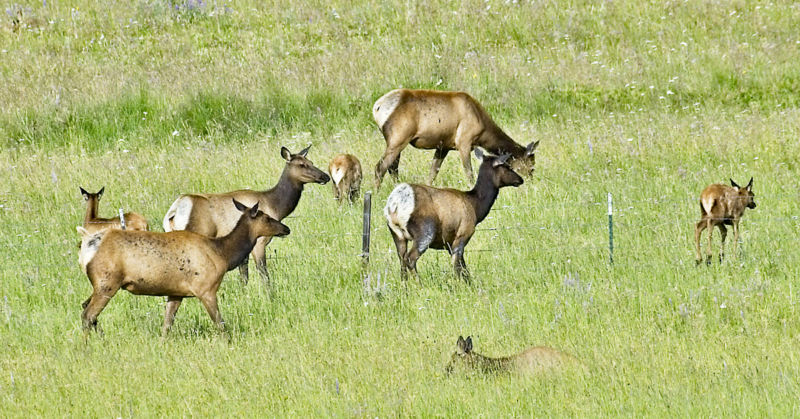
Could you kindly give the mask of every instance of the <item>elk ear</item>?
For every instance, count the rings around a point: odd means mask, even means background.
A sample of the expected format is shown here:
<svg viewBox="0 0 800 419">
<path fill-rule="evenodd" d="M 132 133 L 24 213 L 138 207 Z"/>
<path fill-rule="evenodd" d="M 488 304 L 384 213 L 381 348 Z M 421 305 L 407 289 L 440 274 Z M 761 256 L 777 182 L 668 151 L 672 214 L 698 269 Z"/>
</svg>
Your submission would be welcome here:
<svg viewBox="0 0 800 419">
<path fill-rule="evenodd" d="M 235 199 L 232 199 L 233 202 L 236 209 L 241 212 L 243 212 L 248 209 L 247 208 L 245 205 L 239 202 Z"/>
<path fill-rule="evenodd" d="M 741 187 L 734 181 L 732 180 L 734 179 L 729 179 L 732 187 L 736 188 L 737 190 Z"/>
<path fill-rule="evenodd" d="M 88 197 L 89 193 L 81 187 L 79 187 L 81 193 L 85 200 L 88 200 L 89 196 Z"/>
<path fill-rule="evenodd" d="M 528 157 L 532 156 L 537 148 L 538 148 L 540 141 L 541 140 L 536 140 L 538 141 L 532 142 L 526 147 L 526 150 L 525 155 Z"/>
<path fill-rule="evenodd" d="M 457 347 L 460 352 L 466 352 L 465 347 L 466 349 L 466 342 L 462 336 L 459 336 L 457 342 Z"/>
<path fill-rule="evenodd" d="M 259 208 L 259 203 L 257 202 L 253 207 L 249 209 L 249 214 L 251 218 L 255 218 L 258 214 L 259 211 L 258 206 Z"/>
<path fill-rule="evenodd" d="M 751 191 L 753 182 L 753 178 L 752 176 L 749 182 L 746 187 L 747 190 L 750 191 Z"/>
<path fill-rule="evenodd" d="M 465 345 L 465 351 L 466 353 L 470 353 L 472 350 L 473 346 L 471 336 L 470 336 L 468 337 L 467 337 Z"/>
<path fill-rule="evenodd" d="M 101 187 L 100 191 L 97 193 L 98 199 L 101 198 L 104 192 L 104 187 Z"/>
<path fill-rule="evenodd" d="M 282 146 L 281 149 L 281 155 L 286 161 L 290 161 L 291 159 L 291 153 L 287 148 Z"/>
<path fill-rule="evenodd" d="M 509 154 L 504 154 L 500 156 L 493 162 L 493 167 L 497 167 L 501 165 L 506 164 L 511 155 Z"/>
<path fill-rule="evenodd" d="M 76 226 L 76 231 L 83 237 L 89 234 L 88 233 L 88 232 L 84 227 L 80 226 Z"/>
<path fill-rule="evenodd" d="M 303 157 L 307 157 L 306 156 L 311 146 L 310 143 L 308 146 L 299 152 L 297 154 Z"/>
<path fill-rule="evenodd" d="M 482 161 L 484 158 L 485 157 L 483 152 L 481 149 L 476 147 L 474 150 L 474 153 L 477 159 Z"/>
</svg>

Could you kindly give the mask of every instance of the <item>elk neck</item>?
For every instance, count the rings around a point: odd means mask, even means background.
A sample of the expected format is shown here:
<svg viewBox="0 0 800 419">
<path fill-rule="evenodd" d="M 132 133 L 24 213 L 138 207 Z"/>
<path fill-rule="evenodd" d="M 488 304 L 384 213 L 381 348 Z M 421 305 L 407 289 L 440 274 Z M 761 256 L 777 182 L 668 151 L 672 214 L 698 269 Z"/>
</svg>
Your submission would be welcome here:
<svg viewBox="0 0 800 419">
<path fill-rule="evenodd" d="M 477 223 L 481 222 L 487 216 L 497 197 L 500 189 L 494 185 L 492 181 L 492 168 L 490 164 L 481 164 L 475 186 L 467 194 L 468 200 L 475 210 L 477 219 Z"/>
<path fill-rule="evenodd" d="M 90 197 L 87 201 L 87 208 L 84 220 L 84 225 L 88 225 L 91 221 L 97 218 L 98 205 L 98 201 L 97 197 Z"/>
<path fill-rule="evenodd" d="M 487 373 L 503 371 L 507 369 L 512 358 L 509 357 L 495 358 L 488 357 L 472 352 L 470 362 L 473 368 L 478 368 Z"/>
<path fill-rule="evenodd" d="M 493 153 L 498 154 L 509 153 L 515 158 L 523 157 L 526 151 L 525 147 L 517 143 L 493 122 L 488 125 L 481 138 L 480 144 L 476 144 Z"/>
<path fill-rule="evenodd" d="M 271 189 L 265 192 L 267 200 L 274 213 L 277 220 L 281 220 L 293 212 L 299 202 L 304 186 L 302 182 L 294 179 L 290 176 L 288 163 L 287 164 L 277 184 Z"/>
<path fill-rule="evenodd" d="M 258 237 L 253 237 L 251 230 L 251 221 L 247 219 L 250 215 L 244 214 L 240 218 L 232 231 L 226 235 L 218 238 L 211 239 L 220 255 L 227 261 L 227 270 L 231 270 L 240 265 L 252 250 Z"/>
</svg>

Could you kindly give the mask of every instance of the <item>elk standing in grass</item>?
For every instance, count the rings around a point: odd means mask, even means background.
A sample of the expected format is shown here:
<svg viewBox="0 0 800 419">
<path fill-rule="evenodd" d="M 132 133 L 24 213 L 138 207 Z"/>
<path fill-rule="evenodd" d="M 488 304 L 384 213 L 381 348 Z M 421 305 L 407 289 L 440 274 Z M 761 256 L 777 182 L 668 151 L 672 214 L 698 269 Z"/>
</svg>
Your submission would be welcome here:
<svg viewBox="0 0 800 419">
<path fill-rule="evenodd" d="M 83 227 L 90 233 L 97 232 L 101 230 L 110 228 L 115 229 L 122 229 L 121 221 L 119 217 L 105 218 L 98 217 L 98 208 L 99 202 L 104 192 L 104 187 L 100 189 L 97 193 L 89 193 L 80 186 L 80 190 L 87 204 L 87 208 L 84 219 Z M 130 212 L 122 215 L 125 221 L 125 229 L 130 230 L 148 230 L 148 225 L 147 221 L 144 217 L 136 213 Z"/>
<path fill-rule="evenodd" d="M 733 249 L 734 255 L 739 238 L 739 222 L 746 208 L 756 209 L 752 189 L 753 179 L 752 176 L 746 187 L 742 188 L 731 179 L 731 186 L 720 184 L 713 184 L 705 188 L 702 192 L 700 198 L 701 219 L 695 226 L 696 261 L 699 265 L 702 260 L 700 245 L 701 234 L 704 229 L 708 229 L 708 242 L 706 263 L 710 265 L 712 256 L 712 247 L 713 227 L 718 227 L 721 234 L 721 250 L 719 256 L 720 263 L 723 259 L 727 230 L 726 225 L 732 225 L 734 230 Z"/>
<path fill-rule="evenodd" d="M 400 153 L 409 144 L 417 148 L 435 150 L 428 183 L 432 184 L 446 155 L 452 150 L 458 150 L 466 176 L 471 183 L 474 177 L 469 154 L 477 146 L 497 155 L 510 154 L 510 166 L 519 173 L 531 174 L 535 164 L 535 150 L 538 146 L 538 140 L 522 147 L 500 129 L 480 104 L 467 93 L 426 90 L 395 89 L 389 92 L 377 100 L 373 107 L 373 116 L 386 141 L 386 149 L 376 168 L 376 189 L 380 188 L 381 181 L 387 170 L 397 180 Z"/>
<path fill-rule="evenodd" d="M 162 333 L 166 335 L 173 323 L 175 314 L 184 298 L 197 297 L 219 329 L 224 329 L 217 303 L 217 291 L 225 273 L 239 265 L 261 237 L 286 236 L 290 231 L 288 227 L 259 210 L 257 202 L 251 209 L 232 199 L 232 204 L 240 214 L 235 227 L 224 237 L 212 238 L 188 231 L 160 232 L 109 230 L 93 234 L 81 227 L 76 228 L 83 238 L 80 259 L 82 268 L 87 275 L 93 288 L 93 292 L 82 314 L 83 326 L 86 333 L 97 326 L 97 317 L 117 291 L 122 288 L 136 295 L 168 296 Z"/>
<path fill-rule="evenodd" d="M 468 279 L 469 274 L 463 257 L 464 249 L 475 232 L 475 228 L 488 214 L 499 193 L 499 189 L 506 186 L 520 186 L 524 180 L 508 166 L 509 154 L 497 157 L 484 154 L 477 148 L 474 153 L 482 161 L 474 188 L 469 191 L 461 191 L 453 189 L 442 189 L 423 185 L 403 183 L 397 186 L 388 197 L 384 212 L 385 217 L 395 243 L 403 274 L 408 270 L 416 275 L 416 263 L 419 258 L 428 248 L 448 250 L 451 255 L 453 266 L 456 274 Z"/>
<path fill-rule="evenodd" d="M 457 342 L 457 350 L 452 356 L 451 361 L 446 368 L 446 372 L 451 373 L 456 367 L 461 366 L 471 370 L 487 373 L 514 372 L 524 374 L 534 374 L 571 365 L 580 365 L 579 361 L 572 356 L 548 347 L 540 346 L 529 348 L 518 354 L 506 357 L 492 358 L 473 352 L 472 341 L 471 337 L 464 338 L 460 335 Z"/>
<path fill-rule="evenodd" d="M 257 203 L 266 214 L 279 221 L 292 213 L 298 204 L 306 183 L 325 184 L 330 180 L 329 176 L 315 166 L 306 157 L 310 146 L 293 155 L 286 147 L 281 147 L 281 155 L 286 161 L 286 165 L 278 182 L 273 188 L 265 191 L 242 190 L 216 194 L 185 194 L 176 199 L 163 219 L 163 227 L 165 231 L 186 230 L 212 237 L 220 237 L 229 233 L 234 227 L 239 217 L 239 213 L 233 205 L 231 198 L 248 205 L 253 205 Z M 266 264 L 266 246 L 270 240 L 269 236 L 258 240 L 252 252 L 258 270 L 266 279 L 268 275 Z M 248 279 L 248 259 L 244 258 L 240 267 L 241 278 L 246 284 Z"/>
<path fill-rule="evenodd" d="M 339 154 L 329 163 L 329 173 L 333 183 L 334 198 L 341 203 L 346 200 L 352 203 L 357 199 L 360 189 L 362 177 L 362 169 L 359 160 L 354 156 L 350 154 Z"/>
</svg>

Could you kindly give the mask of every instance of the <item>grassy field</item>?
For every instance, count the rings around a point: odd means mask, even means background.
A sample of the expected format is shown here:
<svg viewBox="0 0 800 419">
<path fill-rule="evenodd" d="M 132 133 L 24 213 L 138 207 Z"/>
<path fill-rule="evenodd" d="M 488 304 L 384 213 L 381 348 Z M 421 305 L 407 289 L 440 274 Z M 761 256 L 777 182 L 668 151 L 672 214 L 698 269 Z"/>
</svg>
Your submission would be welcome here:
<svg viewBox="0 0 800 419">
<path fill-rule="evenodd" d="M 83 1 L 6 3 L 0 26 L 0 326 L 0 416 L 370 416 L 795 416 L 800 414 L 800 328 L 796 282 L 800 277 L 798 159 L 800 155 L 800 8 L 789 2 L 525 2 L 521 1 L 343 2 L 293 2 L 133 1 L 125 4 Z M 162 217 L 178 193 L 271 187 L 283 168 L 280 145 L 295 151 L 313 143 L 308 157 L 323 169 L 335 153 L 350 152 L 361 158 L 368 187 L 384 143 L 369 113 L 374 99 L 399 86 L 469 91 L 520 144 L 540 138 L 536 174 L 519 188 L 505 189 L 464 253 L 474 278 L 470 286 L 452 276 L 447 254 L 430 250 L 419 262 L 420 278 L 403 281 L 381 210 L 393 183 L 390 179 L 374 196 L 372 261 L 367 282 L 360 277 L 361 208 L 336 206 L 329 186 L 308 185 L 297 210 L 285 221 L 293 233 L 269 245 L 272 288 L 256 280 L 245 286 L 230 272 L 220 289 L 220 307 L 232 339 L 219 337 L 198 301 L 183 303 L 169 339 L 159 339 L 164 300 L 119 292 L 98 319 L 105 334 L 83 341 L 79 306 L 92 290 L 77 262 L 76 232 L 85 210 L 78 186 L 94 191 L 106 186 L 100 214 L 112 216 L 118 207 L 143 213 L 159 231 Z M 745 213 L 739 254 L 708 267 L 694 265 L 693 234 L 701 188 L 713 182 L 746 182 L 752 175 L 758 208 Z M 550 345 L 578 357 L 588 368 L 536 376 L 444 374 L 458 335 L 472 335 L 479 353 L 504 356 L 534 345 Z M 425 181 L 432 153 L 408 148 L 399 166 L 402 181 Z M 457 158 L 449 156 L 435 184 L 468 189 Z M 606 196 L 611 191 L 615 204 L 615 264 L 608 265 Z"/>
</svg>

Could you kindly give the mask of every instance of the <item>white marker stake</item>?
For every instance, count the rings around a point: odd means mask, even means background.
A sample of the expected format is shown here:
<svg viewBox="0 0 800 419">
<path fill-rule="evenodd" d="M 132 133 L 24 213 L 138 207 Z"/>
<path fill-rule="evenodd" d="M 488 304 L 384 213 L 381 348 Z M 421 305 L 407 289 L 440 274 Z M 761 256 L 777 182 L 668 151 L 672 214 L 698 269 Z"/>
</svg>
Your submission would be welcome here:
<svg viewBox="0 0 800 419">
<path fill-rule="evenodd" d="M 121 207 L 119 210 L 119 217 L 121 225 L 122 230 L 126 230 L 126 225 L 123 213 L 123 209 Z"/>
</svg>

